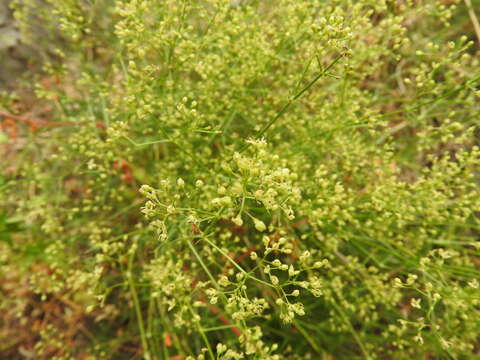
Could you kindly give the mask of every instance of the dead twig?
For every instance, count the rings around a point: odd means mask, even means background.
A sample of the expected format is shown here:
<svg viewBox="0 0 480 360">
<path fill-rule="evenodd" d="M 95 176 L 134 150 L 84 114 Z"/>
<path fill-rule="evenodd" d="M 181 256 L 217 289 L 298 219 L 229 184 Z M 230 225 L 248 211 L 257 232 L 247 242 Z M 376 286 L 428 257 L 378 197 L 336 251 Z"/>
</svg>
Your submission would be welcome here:
<svg viewBox="0 0 480 360">
<path fill-rule="evenodd" d="M 31 130 L 35 130 L 40 127 L 52 127 L 71 126 L 76 124 L 69 122 L 55 122 L 40 120 L 33 120 L 29 118 L 17 115 L 12 114 L 4 111 L 0 111 L 0 116 L 5 118 L 8 119 L 17 121 L 28 125 L 33 129 Z"/>
</svg>

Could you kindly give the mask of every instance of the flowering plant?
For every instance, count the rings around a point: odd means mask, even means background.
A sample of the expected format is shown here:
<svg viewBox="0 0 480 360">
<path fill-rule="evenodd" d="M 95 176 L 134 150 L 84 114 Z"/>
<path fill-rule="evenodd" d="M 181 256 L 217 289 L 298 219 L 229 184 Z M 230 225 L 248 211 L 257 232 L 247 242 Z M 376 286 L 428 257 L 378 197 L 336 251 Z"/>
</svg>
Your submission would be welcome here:
<svg viewBox="0 0 480 360">
<path fill-rule="evenodd" d="M 47 325 L 35 333 L 32 350 L 35 359 L 329 359 L 472 359 L 478 355 L 480 326 L 478 214 L 480 210 L 478 133 L 480 60 L 473 24 L 474 12 L 460 1 L 321 0 L 163 0 L 16 0 L 12 3 L 24 43 L 41 48 L 42 66 L 36 86 L 19 85 L 19 91 L 34 92 L 38 103 L 49 108 L 46 121 L 13 115 L 15 134 L 2 121 L 4 160 L 1 165 L 0 201 L 7 218 L 21 223 L 13 241 L 0 242 L 0 262 L 5 275 L 22 266 L 29 288 L 44 305 L 63 298 L 62 309 L 76 309 L 87 330 L 66 331 L 66 323 L 45 317 Z M 24 298 L 0 300 L 3 309 L 13 307 L 20 322 L 33 319 Z M 1 98 L 4 111 L 13 114 L 23 107 L 18 97 L 8 95 Z"/>
</svg>

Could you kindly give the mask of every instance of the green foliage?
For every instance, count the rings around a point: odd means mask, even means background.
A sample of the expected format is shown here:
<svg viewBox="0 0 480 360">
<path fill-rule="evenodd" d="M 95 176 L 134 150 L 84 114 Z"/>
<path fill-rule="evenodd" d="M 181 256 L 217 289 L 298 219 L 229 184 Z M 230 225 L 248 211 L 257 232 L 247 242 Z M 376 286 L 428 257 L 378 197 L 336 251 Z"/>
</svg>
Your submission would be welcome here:
<svg viewBox="0 0 480 360">
<path fill-rule="evenodd" d="M 127 339 L 141 347 L 144 359 L 327 359 L 419 359 L 432 358 L 473 359 L 478 357 L 480 322 L 479 262 L 480 194 L 478 186 L 479 154 L 478 137 L 480 58 L 465 6 L 459 1 L 284 0 L 266 1 L 240 0 L 89 1 L 73 0 L 18 0 L 13 3 L 25 38 L 43 48 L 45 76 L 57 79 L 56 83 L 41 81 L 34 87 L 38 98 L 52 105 L 51 123 L 30 134 L 12 159 L 5 162 L 8 191 L 3 190 L 2 206 L 26 224 L 16 246 L 41 249 L 34 262 L 48 265 L 53 276 L 32 273 L 28 278 L 35 292 L 48 296 L 59 293 L 74 299 L 94 318 L 106 322 L 105 328 L 91 339 L 88 352 L 92 359 L 122 359 L 122 345 L 114 333 L 120 322 Z M 37 342 L 38 359 L 43 353 L 55 337 L 48 335 Z M 77 358 L 83 349 L 70 348 L 57 358 Z M 11 266 L 10 247 L 0 249 L 4 266 Z"/>
</svg>

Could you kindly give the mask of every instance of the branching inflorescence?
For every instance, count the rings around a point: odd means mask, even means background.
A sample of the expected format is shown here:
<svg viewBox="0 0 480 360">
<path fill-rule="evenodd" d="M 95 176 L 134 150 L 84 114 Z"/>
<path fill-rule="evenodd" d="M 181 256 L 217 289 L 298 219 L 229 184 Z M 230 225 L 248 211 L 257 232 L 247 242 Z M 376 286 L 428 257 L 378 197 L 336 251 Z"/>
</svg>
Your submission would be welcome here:
<svg viewBox="0 0 480 360">
<path fill-rule="evenodd" d="M 127 0 L 15 0 L 13 4 L 25 41 L 46 49 L 42 76 L 58 78 L 56 84 L 40 81 L 35 90 L 38 98 L 53 107 L 50 122 L 69 125 L 39 127 L 34 134 L 23 128 L 28 141 L 12 150 L 21 161 L 7 161 L 1 170 L 8 187 L 0 187 L 2 206 L 21 218 L 25 228 L 16 245 L 0 243 L 0 262 L 5 269 L 16 265 L 11 254 L 41 243 L 28 265 L 46 265 L 51 274 L 33 273 L 27 277 L 33 290 L 46 298 L 59 293 L 82 306 L 89 317 L 106 323 L 102 335 L 68 349 L 59 346 L 54 328 L 39 340 L 34 354 L 40 359 L 57 346 L 56 359 L 78 359 L 82 350 L 94 359 L 123 359 L 126 342 L 139 348 L 136 358 L 155 359 L 472 359 L 478 356 L 480 327 L 479 242 L 478 137 L 480 58 L 468 10 L 461 1 L 363 0 L 272 0 Z M 12 113 L 14 101 L 2 98 L 1 106 Z M 39 26 L 48 33 L 49 44 L 34 30 Z M 22 144 L 18 134 L 3 146 Z"/>
</svg>

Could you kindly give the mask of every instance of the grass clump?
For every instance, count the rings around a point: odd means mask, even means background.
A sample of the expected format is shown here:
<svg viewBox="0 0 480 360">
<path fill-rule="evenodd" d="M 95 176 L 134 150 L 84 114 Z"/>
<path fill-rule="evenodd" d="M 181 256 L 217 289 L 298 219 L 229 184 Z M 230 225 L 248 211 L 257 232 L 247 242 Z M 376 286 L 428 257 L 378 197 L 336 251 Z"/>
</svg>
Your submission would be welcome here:
<svg viewBox="0 0 480 360">
<path fill-rule="evenodd" d="M 20 296 L 0 298 L 10 323 L 25 326 L 38 317 L 27 343 L 9 342 L 1 351 L 13 358 L 25 352 L 38 359 L 416 359 L 473 359 L 479 357 L 479 244 L 478 131 L 480 66 L 471 9 L 459 1 L 306 1 L 200 0 L 130 1 L 16 0 L 12 4 L 24 42 L 41 49 L 43 70 L 35 72 L 36 83 L 18 86 L 18 93 L 2 96 L 2 141 L 0 249 L 2 277 L 24 285 Z M 35 92 L 35 111 L 28 114 L 19 94 Z M 10 285 L 3 293 L 16 293 Z"/>
</svg>

